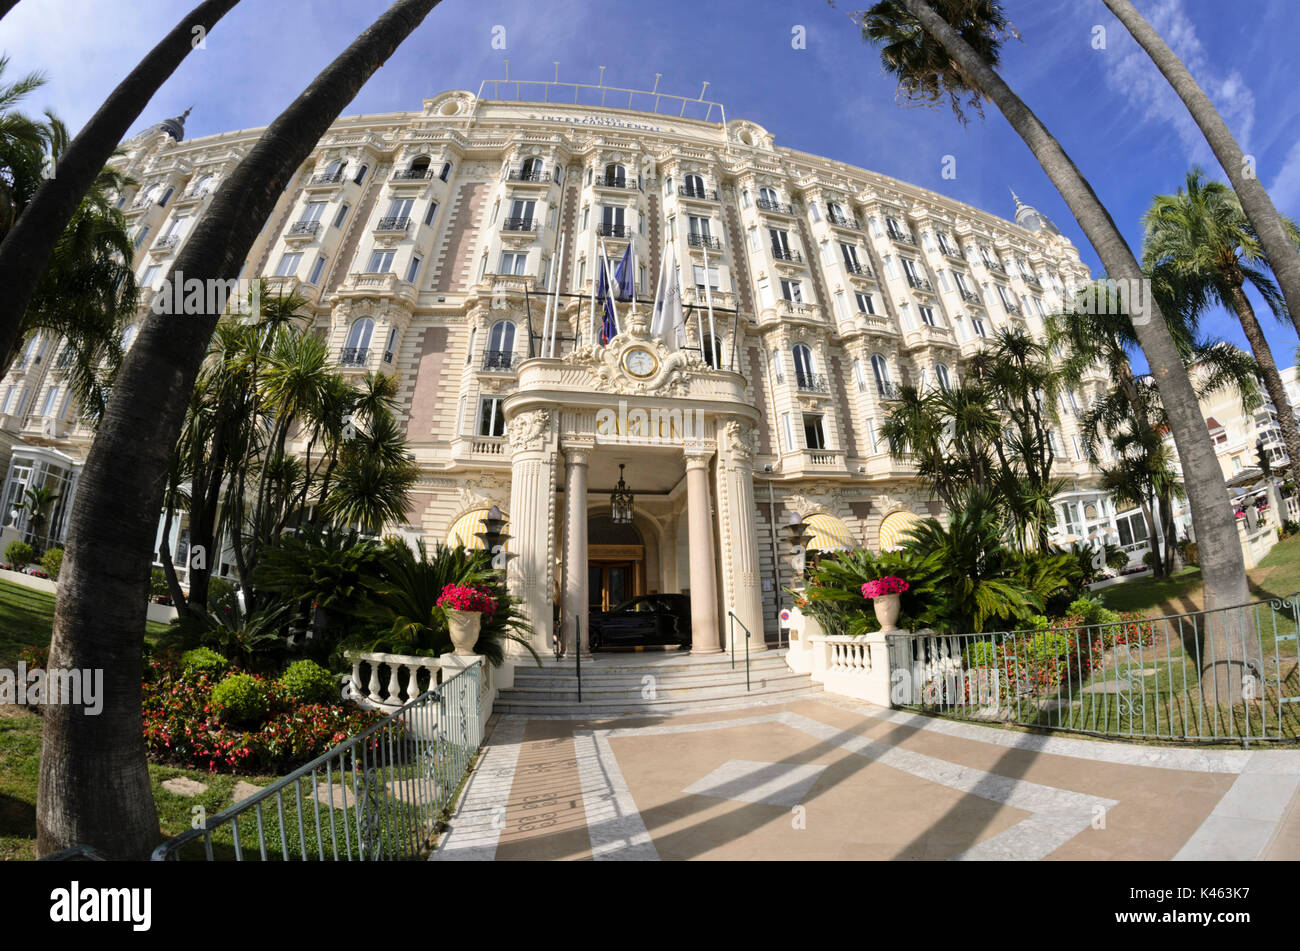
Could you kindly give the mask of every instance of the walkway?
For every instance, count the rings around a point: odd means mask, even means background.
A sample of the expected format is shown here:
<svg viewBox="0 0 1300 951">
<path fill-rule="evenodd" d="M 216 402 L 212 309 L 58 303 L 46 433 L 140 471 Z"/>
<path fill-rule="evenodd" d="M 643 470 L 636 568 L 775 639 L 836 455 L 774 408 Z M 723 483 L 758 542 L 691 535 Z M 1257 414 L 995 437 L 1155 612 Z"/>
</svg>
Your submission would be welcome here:
<svg viewBox="0 0 1300 951">
<path fill-rule="evenodd" d="M 827 696 L 786 703 L 671 717 L 579 721 L 500 716 L 456 816 L 433 859 L 448 860 L 635 859 L 1300 859 L 1300 751 L 1185 750 L 1042 736 L 932 719 Z"/>
</svg>

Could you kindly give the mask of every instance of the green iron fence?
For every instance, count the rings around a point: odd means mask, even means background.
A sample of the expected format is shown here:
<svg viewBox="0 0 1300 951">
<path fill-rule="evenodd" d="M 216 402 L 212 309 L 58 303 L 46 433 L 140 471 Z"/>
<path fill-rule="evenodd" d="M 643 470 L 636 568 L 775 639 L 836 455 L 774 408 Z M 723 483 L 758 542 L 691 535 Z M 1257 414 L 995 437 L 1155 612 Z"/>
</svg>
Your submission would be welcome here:
<svg viewBox="0 0 1300 951">
<path fill-rule="evenodd" d="M 1222 609 L 1077 627 L 954 635 L 926 633 L 888 635 L 892 704 L 967 720 L 1016 724 L 1121 738 L 1232 742 L 1300 740 L 1300 594 L 1296 595 Z"/>
<path fill-rule="evenodd" d="M 441 820 L 449 809 L 483 739 L 480 664 L 473 664 L 423 694 L 374 725 L 269 786 L 156 848 L 153 860 L 197 859 L 216 860 L 385 860 L 418 858 L 428 852 Z"/>
</svg>

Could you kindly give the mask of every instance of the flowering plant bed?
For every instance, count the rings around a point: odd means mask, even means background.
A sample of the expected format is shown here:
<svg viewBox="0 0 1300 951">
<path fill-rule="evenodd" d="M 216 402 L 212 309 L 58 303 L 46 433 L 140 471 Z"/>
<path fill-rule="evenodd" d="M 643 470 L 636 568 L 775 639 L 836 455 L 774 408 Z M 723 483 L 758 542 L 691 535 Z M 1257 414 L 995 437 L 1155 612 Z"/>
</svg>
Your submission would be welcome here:
<svg viewBox="0 0 1300 951">
<path fill-rule="evenodd" d="M 887 576 L 864 583 L 860 589 L 864 598 L 872 599 L 886 595 L 903 593 L 909 590 L 910 584 L 903 579 L 896 576 Z"/>
<path fill-rule="evenodd" d="M 497 609 L 497 602 L 487 590 L 470 586 L 449 584 L 444 587 L 436 603 L 445 609 L 469 612 L 477 612 L 489 615 L 494 614 Z"/>
</svg>

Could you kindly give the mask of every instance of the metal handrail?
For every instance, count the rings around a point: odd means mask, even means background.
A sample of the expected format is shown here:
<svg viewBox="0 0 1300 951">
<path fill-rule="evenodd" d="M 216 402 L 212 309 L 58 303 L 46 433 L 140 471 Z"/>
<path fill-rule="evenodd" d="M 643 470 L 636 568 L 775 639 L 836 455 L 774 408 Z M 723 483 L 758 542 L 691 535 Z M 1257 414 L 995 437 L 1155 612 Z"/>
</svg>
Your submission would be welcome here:
<svg viewBox="0 0 1300 951">
<path fill-rule="evenodd" d="M 263 862 L 277 845 L 284 860 L 339 859 L 341 851 L 352 861 L 354 835 L 356 855 L 361 861 L 417 857 L 431 845 L 436 824 L 447 814 L 483 738 L 480 660 L 381 720 L 255 794 L 157 847 L 151 856 L 154 861 L 176 860 L 184 847 L 202 840 L 206 860 L 214 861 L 214 833 L 224 825 L 230 828 L 236 862 L 245 858 L 239 820 L 251 813 L 256 819 L 256 849 Z M 263 809 L 273 798 L 275 802 L 274 828 Z"/>
<path fill-rule="evenodd" d="M 577 680 L 577 692 L 578 704 L 582 703 L 582 688 L 581 665 L 582 648 L 581 647 L 581 628 L 580 617 L 575 615 L 574 619 L 575 627 L 575 672 Z"/>
<path fill-rule="evenodd" d="M 746 633 L 745 650 L 746 688 L 747 692 L 751 689 L 749 641 L 752 633 L 743 622 L 729 608 L 728 612 L 729 622 L 729 639 L 731 650 L 731 668 L 735 670 L 735 641 L 734 632 L 735 624 L 739 623 Z"/>
</svg>

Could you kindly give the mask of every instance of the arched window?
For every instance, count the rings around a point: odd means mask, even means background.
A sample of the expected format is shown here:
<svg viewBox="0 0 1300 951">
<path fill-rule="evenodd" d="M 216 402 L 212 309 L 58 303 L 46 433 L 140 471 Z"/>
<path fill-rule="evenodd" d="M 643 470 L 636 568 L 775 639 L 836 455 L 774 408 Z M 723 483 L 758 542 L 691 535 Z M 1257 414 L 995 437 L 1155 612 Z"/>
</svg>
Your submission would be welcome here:
<svg viewBox="0 0 1300 951">
<path fill-rule="evenodd" d="M 945 392 L 950 391 L 951 387 L 949 371 L 946 365 L 940 363 L 935 365 L 936 374 L 940 388 Z"/>
<path fill-rule="evenodd" d="M 493 325 L 490 332 L 488 348 L 486 369 L 509 369 L 514 348 L 515 334 L 515 325 L 509 320 L 500 320 Z"/>
<path fill-rule="evenodd" d="M 836 202 L 829 202 L 827 206 L 828 214 L 833 221 L 838 220 L 844 220 L 846 217 L 840 204 Z"/>
<path fill-rule="evenodd" d="M 207 174 L 199 178 L 193 189 L 194 194 L 200 196 L 208 194 L 214 190 L 215 186 L 215 175 Z"/>
<path fill-rule="evenodd" d="M 797 384 L 799 388 L 804 389 L 809 388 L 812 384 L 814 378 L 810 348 L 805 345 L 799 344 L 793 347 L 793 359 Z"/>
<path fill-rule="evenodd" d="M 542 159 L 539 157 L 529 157 L 524 159 L 521 170 L 521 179 L 528 181 L 535 181 L 541 178 L 543 167 Z"/>
<path fill-rule="evenodd" d="M 604 176 L 604 184 L 612 186 L 625 187 L 626 183 L 626 170 L 623 165 L 615 163 L 606 164 Z"/>
<path fill-rule="evenodd" d="M 368 165 L 363 164 L 360 167 L 354 179 L 355 183 L 359 185 L 363 183 L 368 171 Z"/>
<path fill-rule="evenodd" d="M 684 179 L 687 196 L 704 197 L 704 184 L 703 179 L 700 175 L 694 174 L 687 174 Z"/>
<path fill-rule="evenodd" d="M 354 322 L 349 332 L 342 357 L 343 365 L 363 365 L 366 361 L 374 327 L 374 319 L 367 317 L 363 317 Z"/>
<path fill-rule="evenodd" d="M 779 204 L 779 199 L 776 191 L 770 187 L 764 186 L 760 188 L 760 201 L 768 205 L 775 205 Z"/>
<path fill-rule="evenodd" d="M 166 205 L 174 193 L 174 188 L 168 187 L 158 202 L 159 206 L 166 206 Z"/>
<path fill-rule="evenodd" d="M 703 358 L 709 366 L 716 369 L 720 367 L 721 363 L 721 343 L 711 336 L 706 334 L 703 340 Z"/>
<path fill-rule="evenodd" d="M 324 174 L 326 177 L 331 179 L 340 176 L 345 165 L 344 160 L 333 160 L 328 166 Z"/>
<path fill-rule="evenodd" d="M 430 168 L 431 160 L 429 156 L 418 156 L 412 160 L 408 168 L 408 173 L 411 178 L 422 178 L 426 176 Z"/>
</svg>

